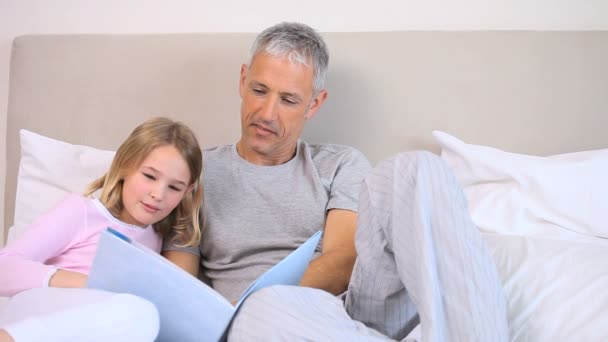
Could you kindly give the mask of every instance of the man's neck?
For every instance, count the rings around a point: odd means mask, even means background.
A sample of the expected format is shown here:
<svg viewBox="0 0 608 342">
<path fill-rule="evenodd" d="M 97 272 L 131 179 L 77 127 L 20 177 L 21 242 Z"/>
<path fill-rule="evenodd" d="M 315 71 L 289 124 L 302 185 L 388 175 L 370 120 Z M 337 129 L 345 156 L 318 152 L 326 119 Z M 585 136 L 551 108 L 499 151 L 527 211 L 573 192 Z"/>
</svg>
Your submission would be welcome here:
<svg viewBox="0 0 608 342">
<path fill-rule="evenodd" d="M 280 165 L 286 163 L 292 159 L 296 155 L 297 145 L 292 148 L 292 152 L 288 153 L 282 153 L 275 155 L 268 155 L 262 154 L 248 147 L 240 141 L 236 145 L 236 150 L 240 157 L 249 162 L 256 165 L 265 166 L 273 166 Z"/>
</svg>

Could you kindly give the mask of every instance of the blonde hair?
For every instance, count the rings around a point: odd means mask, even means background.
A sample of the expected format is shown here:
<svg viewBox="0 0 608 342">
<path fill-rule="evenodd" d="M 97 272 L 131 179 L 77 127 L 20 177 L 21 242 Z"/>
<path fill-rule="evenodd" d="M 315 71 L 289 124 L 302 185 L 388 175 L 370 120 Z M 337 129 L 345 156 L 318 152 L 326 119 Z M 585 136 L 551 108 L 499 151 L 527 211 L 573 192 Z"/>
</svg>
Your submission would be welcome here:
<svg viewBox="0 0 608 342">
<path fill-rule="evenodd" d="M 154 230 L 160 234 L 164 239 L 170 238 L 172 242 L 180 246 L 198 246 L 201 236 L 201 226 L 200 211 L 203 201 L 203 190 L 201 178 L 202 168 L 202 155 L 200 147 L 194 133 L 185 124 L 163 117 L 156 117 L 148 120 L 136 127 L 118 149 L 107 173 L 90 184 L 85 193 L 87 197 L 101 188 L 100 202 L 117 218 L 123 209 L 122 192 L 124 179 L 138 168 L 149 154 L 158 147 L 169 145 L 174 146 L 181 154 L 188 165 L 191 179 L 188 185 L 192 185 L 194 189 L 186 192 L 178 205 L 169 215 L 153 225 Z"/>
</svg>

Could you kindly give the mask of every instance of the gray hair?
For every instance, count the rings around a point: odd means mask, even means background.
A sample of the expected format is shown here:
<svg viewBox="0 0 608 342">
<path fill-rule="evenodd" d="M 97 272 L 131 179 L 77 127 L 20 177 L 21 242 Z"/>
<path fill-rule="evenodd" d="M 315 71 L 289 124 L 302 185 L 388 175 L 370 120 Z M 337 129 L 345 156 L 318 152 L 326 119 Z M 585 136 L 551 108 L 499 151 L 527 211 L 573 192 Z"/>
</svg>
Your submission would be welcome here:
<svg viewBox="0 0 608 342">
<path fill-rule="evenodd" d="M 298 63 L 313 67 L 314 72 L 313 87 L 314 96 L 324 89 L 325 77 L 329 60 L 329 54 L 325 43 L 319 33 L 310 27 L 304 24 L 291 22 L 283 22 L 266 29 L 259 34 L 251 46 L 248 66 L 250 66 L 255 56 L 260 53 L 275 57 L 286 57 L 293 63 Z"/>
</svg>

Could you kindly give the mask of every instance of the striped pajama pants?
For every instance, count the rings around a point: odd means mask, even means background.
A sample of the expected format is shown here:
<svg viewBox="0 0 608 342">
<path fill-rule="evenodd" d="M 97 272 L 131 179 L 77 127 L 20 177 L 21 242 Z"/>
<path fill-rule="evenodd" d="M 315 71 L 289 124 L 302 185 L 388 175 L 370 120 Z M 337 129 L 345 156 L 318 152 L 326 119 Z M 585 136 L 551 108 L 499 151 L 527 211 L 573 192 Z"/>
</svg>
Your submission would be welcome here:
<svg viewBox="0 0 608 342">
<path fill-rule="evenodd" d="M 360 195 L 356 244 L 358 256 L 344 301 L 321 290 L 300 287 L 276 286 L 261 290 L 249 297 L 236 316 L 230 331 L 229 341 L 360 341 L 402 340 L 420 320 L 422 341 L 508 341 L 506 306 L 499 276 L 494 263 L 468 213 L 464 195 L 459 185 L 447 166 L 438 156 L 427 152 L 409 152 L 400 154 L 381 163 L 364 179 Z"/>
</svg>

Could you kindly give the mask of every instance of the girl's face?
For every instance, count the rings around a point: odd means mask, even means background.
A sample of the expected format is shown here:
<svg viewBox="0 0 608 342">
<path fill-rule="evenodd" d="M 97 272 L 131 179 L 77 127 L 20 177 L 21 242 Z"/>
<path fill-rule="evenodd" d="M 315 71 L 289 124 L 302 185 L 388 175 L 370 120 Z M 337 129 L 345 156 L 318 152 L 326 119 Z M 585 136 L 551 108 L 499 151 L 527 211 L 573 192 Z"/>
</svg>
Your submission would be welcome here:
<svg viewBox="0 0 608 342">
<path fill-rule="evenodd" d="M 168 216 L 175 207 L 179 204 L 186 192 L 193 188 L 189 184 L 191 177 L 188 165 L 178 150 L 172 145 L 165 145 L 152 150 L 137 169 L 125 177 L 122 192 L 123 209 L 118 218 L 126 223 L 144 227 L 157 222 Z"/>
</svg>

